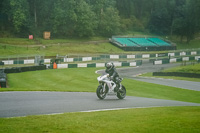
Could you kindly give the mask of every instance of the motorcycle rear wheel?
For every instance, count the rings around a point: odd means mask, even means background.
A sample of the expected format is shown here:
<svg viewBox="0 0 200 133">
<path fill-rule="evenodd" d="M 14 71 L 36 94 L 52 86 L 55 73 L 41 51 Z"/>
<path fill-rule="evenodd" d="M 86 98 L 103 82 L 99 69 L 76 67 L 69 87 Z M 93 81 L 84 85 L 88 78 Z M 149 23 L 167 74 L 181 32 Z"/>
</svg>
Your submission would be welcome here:
<svg viewBox="0 0 200 133">
<path fill-rule="evenodd" d="M 124 99 L 126 95 L 126 89 L 122 84 L 122 86 L 121 90 L 117 92 L 117 97 L 120 99 Z"/>
<path fill-rule="evenodd" d="M 106 96 L 106 92 L 107 91 L 103 92 L 103 86 L 101 85 L 99 85 L 96 91 L 97 97 L 100 99 L 104 99 Z"/>
</svg>

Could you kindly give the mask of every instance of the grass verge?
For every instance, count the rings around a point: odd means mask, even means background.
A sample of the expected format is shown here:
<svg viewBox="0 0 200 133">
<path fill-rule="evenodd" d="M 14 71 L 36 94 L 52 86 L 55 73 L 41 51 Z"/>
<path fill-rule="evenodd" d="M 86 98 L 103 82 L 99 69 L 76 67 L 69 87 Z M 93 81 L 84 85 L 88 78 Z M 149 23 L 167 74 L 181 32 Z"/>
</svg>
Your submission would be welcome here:
<svg viewBox="0 0 200 133">
<path fill-rule="evenodd" d="M 180 66 L 168 69 L 167 69 L 162 72 L 180 72 L 195 73 L 200 73 L 200 63 L 198 64 L 184 66 Z"/>
<path fill-rule="evenodd" d="M 170 68 L 162 71 L 165 72 L 181 72 L 185 73 L 183 72 L 190 73 L 198 73 L 199 75 L 200 71 L 200 64 L 193 64 L 195 65 L 180 66 L 172 68 Z M 184 77 L 168 76 L 153 76 L 153 73 L 147 73 L 145 74 L 144 74 L 141 76 L 150 77 L 164 78 L 169 79 L 184 80 L 199 82 L 200 82 L 200 78 L 194 78 Z"/>
<path fill-rule="evenodd" d="M 0 38 L 0 43 L 6 44 L 19 45 L 32 45 L 43 44 L 43 45 L 47 44 L 51 44 L 66 43 L 79 43 L 83 42 L 96 41 L 108 40 L 108 38 L 100 37 L 84 38 L 79 38 L 63 39 L 53 39 L 47 40 L 40 38 L 35 39 L 31 40 L 27 38 L 29 37 L 25 38 Z"/>
<path fill-rule="evenodd" d="M 199 78 L 195 78 L 183 77 L 169 76 L 153 76 L 153 73 L 144 73 L 146 74 L 142 74 L 141 76 L 146 77 L 150 77 L 161 78 L 168 79 L 181 80 L 192 81 L 196 82 L 200 82 L 200 79 Z"/>
<path fill-rule="evenodd" d="M 98 133 L 112 132 L 119 133 L 123 132 L 130 133 L 136 132 L 139 133 L 173 133 L 195 133 L 200 132 L 200 107 L 160 107 L 158 108 L 148 108 L 132 109 L 113 111 L 109 111 L 86 113 L 65 113 L 67 114 L 48 116 L 49 115 L 39 116 L 32 116 L 17 118 L 0 118 L 0 132 L 5 133 L 40 133 L 44 132 L 53 133 L 57 132 L 58 133 L 64 133 L 68 132 L 73 133 L 89 133 L 87 132 Z"/>
<path fill-rule="evenodd" d="M 52 45 L 50 44 L 45 46 L 45 47 L 38 45 L 37 47 L 37 45 L 33 47 L 27 45 L 23 46 L 11 46 L 3 44 L 0 44 L 0 50 L 1 56 L 17 55 L 21 55 L 39 54 L 43 54 L 46 56 L 56 56 L 57 54 L 61 55 L 74 54 L 89 54 L 108 53 L 124 53 L 124 51 L 108 43 L 92 44 L 83 44 L 79 43 L 77 44 L 69 43 L 71 44 L 66 44 Z"/>
</svg>

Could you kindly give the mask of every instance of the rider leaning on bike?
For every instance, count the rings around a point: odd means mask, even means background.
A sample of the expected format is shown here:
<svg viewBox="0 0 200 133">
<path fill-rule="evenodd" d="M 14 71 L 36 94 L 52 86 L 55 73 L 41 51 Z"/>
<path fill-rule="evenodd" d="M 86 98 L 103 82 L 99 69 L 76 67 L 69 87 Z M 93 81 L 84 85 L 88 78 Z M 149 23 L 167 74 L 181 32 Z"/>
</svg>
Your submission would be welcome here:
<svg viewBox="0 0 200 133">
<path fill-rule="evenodd" d="M 120 85 L 120 80 L 118 72 L 117 72 L 115 67 L 113 63 L 111 62 L 110 62 L 106 64 L 106 68 L 105 72 L 109 74 L 109 76 L 113 82 L 115 82 L 117 86 L 116 86 L 114 90 L 116 93 L 119 89 Z"/>
</svg>

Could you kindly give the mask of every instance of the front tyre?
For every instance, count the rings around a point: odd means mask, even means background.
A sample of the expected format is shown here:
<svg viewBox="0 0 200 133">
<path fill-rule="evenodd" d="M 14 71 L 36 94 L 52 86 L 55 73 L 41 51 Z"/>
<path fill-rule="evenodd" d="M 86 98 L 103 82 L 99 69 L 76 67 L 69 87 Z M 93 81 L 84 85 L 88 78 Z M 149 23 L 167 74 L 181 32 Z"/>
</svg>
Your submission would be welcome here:
<svg viewBox="0 0 200 133">
<path fill-rule="evenodd" d="M 100 99 L 104 99 L 106 96 L 106 91 L 104 90 L 102 85 L 99 85 L 96 91 L 97 97 Z"/>
<path fill-rule="evenodd" d="M 124 99 L 126 95 L 126 89 L 122 84 L 122 88 L 117 92 L 117 97 L 120 99 Z"/>
</svg>

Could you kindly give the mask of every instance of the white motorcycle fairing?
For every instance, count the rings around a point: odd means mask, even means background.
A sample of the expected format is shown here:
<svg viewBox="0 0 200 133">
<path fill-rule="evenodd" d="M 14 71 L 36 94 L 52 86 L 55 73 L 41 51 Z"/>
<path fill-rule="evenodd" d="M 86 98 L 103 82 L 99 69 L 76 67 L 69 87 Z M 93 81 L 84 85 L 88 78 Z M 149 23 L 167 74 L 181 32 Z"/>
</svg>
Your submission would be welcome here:
<svg viewBox="0 0 200 133">
<path fill-rule="evenodd" d="M 124 98 L 126 94 L 126 90 L 124 86 L 120 83 L 119 91 L 115 92 L 114 90 L 116 86 L 117 86 L 115 82 L 114 82 L 110 79 L 109 74 L 105 74 L 107 75 L 99 76 L 97 79 L 99 83 L 99 87 L 97 89 L 97 95 L 100 99 L 104 99 L 106 96 L 107 95 L 114 95 L 112 94 L 118 95 L 116 96 L 120 99 L 123 99 Z"/>
</svg>

